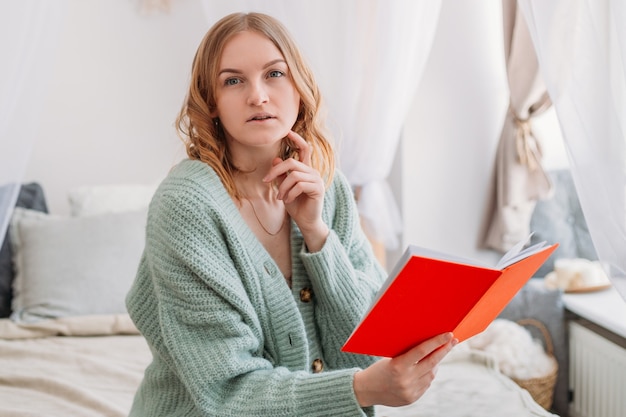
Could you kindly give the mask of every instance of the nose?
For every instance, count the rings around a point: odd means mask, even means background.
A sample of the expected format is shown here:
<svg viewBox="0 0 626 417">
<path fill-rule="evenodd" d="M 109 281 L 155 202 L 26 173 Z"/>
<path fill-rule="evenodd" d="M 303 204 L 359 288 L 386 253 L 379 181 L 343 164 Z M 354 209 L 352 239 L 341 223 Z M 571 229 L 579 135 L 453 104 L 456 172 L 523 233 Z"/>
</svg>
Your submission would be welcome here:
<svg viewBox="0 0 626 417">
<path fill-rule="evenodd" d="M 266 89 L 262 82 L 250 82 L 249 85 L 250 87 L 248 97 L 248 104 L 251 105 L 258 106 L 265 103 L 269 102 L 269 97 L 267 93 Z"/>
</svg>

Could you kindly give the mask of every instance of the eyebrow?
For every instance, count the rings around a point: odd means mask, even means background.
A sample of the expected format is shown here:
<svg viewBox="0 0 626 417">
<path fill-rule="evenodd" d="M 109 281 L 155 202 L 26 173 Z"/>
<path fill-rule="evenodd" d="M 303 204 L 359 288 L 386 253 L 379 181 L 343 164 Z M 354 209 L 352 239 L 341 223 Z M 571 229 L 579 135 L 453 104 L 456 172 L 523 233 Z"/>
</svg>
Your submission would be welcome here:
<svg viewBox="0 0 626 417">
<path fill-rule="evenodd" d="M 219 71 L 218 76 L 224 73 L 228 73 L 241 74 L 242 72 L 241 70 L 230 68 L 224 68 Z M 278 63 L 282 63 L 286 64 L 285 60 L 281 58 L 270 61 L 263 66 L 263 70 L 274 65 Z"/>
</svg>

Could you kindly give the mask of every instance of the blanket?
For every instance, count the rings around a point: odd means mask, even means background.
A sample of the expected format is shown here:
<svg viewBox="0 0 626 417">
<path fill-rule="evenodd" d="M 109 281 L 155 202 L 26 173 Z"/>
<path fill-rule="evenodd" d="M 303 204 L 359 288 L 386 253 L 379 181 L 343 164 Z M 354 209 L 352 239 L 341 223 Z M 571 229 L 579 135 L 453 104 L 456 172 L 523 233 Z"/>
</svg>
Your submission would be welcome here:
<svg viewBox="0 0 626 417">
<path fill-rule="evenodd" d="M 515 382 L 500 372 L 494 357 L 483 352 L 469 349 L 466 344 L 460 344 L 440 363 L 437 375 L 428 391 L 416 403 L 403 407 L 377 407 L 377 417 L 439 417 L 443 416 L 466 417 L 558 417 L 544 409 L 533 400 L 529 392 L 520 388 Z"/>
<path fill-rule="evenodd" d="M 53 320 L 28 327 L 17 326 L 7 320 L 0 320 L 0 417 L 66 416 L 81 417 L 123 417 L 128 415 L 134 394 L 143 376 L 143 371 L 151 359 L 151 353 L 143 337 L 137 334 L 123 317 L 85 317 L 79 318 Z"/>
</svg>

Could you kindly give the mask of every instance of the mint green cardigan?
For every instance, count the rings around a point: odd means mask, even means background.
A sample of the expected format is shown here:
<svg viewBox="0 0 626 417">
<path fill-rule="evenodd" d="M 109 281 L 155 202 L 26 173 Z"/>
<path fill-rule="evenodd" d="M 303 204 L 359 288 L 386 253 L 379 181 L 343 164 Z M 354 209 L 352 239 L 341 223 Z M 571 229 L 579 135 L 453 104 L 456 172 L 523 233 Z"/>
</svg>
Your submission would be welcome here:
<svg viewBox="0 0 626 417">
<path fill-rule="evenodd" d="M 128 312 L 152 349 L 153 359 L 135 396 L 130 416 L 231 416 L 235 417 L 322 416 L 361 416 L 373 414 L 373 408 L 359 408 L 353 389 L 354 372 L 374 362 L 376 358 L 340 352 L 341 347 L 371 303 L 385 275 L 361 229 L 351 188 L 339 171 L 325 195 L 323 217 L 331 230 L 323 249 L 316 253 L 308 253 L 296 223 L 291 223 L 292 290 L 287 284 L 276 264 L 246 224 L 215 172 L 207 165 L 198 161 L 184 160 L 173 168 L 156 192 L 149 209 L 145 248 L 135 281 L 127 297 Z M 300 298 L 301 289 L 312 293 L 312 299 Z M 324 366 L 321 373 L 312 372 L 320 363 Z"/>
</svg>

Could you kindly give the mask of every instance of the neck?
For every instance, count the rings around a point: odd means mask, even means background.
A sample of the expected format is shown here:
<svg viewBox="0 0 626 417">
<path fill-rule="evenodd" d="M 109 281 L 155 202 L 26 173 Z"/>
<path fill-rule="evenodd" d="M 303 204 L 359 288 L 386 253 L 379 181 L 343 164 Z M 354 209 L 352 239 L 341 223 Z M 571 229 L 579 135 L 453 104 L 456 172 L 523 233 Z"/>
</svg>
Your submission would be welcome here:
<svg viewBox="0 0 626 417">
<path fill-rule="evenodd" d="M 236 185 L 241 197 L 249 199 L 261 199 L 267 201 L 274 201 L 276 198 L 277 192 L 273 184 L 264 182 L 262 179 L 267 171 L 258 169 L 251 172 L 240 172 L 236 175 L 235 180 Z"/>
<path fill-rule="evenodd" d="M 258 151 L 253 153 L 243 152 L 233 152 L 233 163 L 238 168 L 238 172 L 234 175 L 234 181 L 240 196 L 248 198 L 262 198 L 268 200 L 275 197 L 276 194 L 273 186 L 263 181 L 263 177 L 268 173 L 272 166 L 272 160 L 276 157 L 273 152 Z"/>
<path fill-rule="evenodd" d="M 257 175 L 259 179 L 263 177 L 272 166 L 272 162 L 279 152 L 280 146 L 279 142 L 267 145 L 251 146 L 247 146 L 229 137 L 227 144 L 233 163 L 244 175 L 249 176 Z"/>
</svg>

